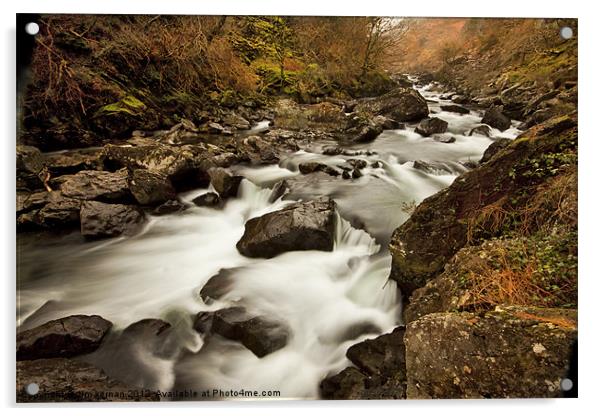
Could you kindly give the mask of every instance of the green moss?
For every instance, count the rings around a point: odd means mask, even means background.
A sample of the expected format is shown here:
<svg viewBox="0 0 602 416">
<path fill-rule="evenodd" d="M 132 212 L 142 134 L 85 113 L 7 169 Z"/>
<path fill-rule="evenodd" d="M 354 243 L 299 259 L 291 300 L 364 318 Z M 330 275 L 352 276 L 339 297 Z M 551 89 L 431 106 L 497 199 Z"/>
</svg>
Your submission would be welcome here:
<svg viewBox="0 0 602 416">
<path fill-rule="evenodd" d="M 102 107 L 98 110 L 96 114 L 97 116 L 124 113 L 134 116 L 140 115 L 142 111 L 146 110 L 146 105 L 136 97 L 132 95 L 128 95 L 120 100 L 114 103 L 108 104 Z"/>
</svg>

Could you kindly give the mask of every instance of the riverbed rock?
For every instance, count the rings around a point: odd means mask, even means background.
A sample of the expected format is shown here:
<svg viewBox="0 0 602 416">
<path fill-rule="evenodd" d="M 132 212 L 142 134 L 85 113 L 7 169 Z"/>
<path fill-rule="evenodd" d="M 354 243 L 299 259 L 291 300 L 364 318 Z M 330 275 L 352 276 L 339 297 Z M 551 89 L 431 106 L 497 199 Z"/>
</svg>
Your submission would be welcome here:
<svg viewBox="0 0 602 416">
<path fill-rule="evenodd" d="M 479 163 L 480 164 L 486 163 L 494 157 L 498 153 L 503 149 L 507 147 L 512 141 L 512 139 L 500 138 L 489 145 L 485 151 Z"/>
<path fill-rule="evenodd" d="M 259 358 L 263 357 L 282 348 L 287 344 L 289 336 L 289 329 L 282 323 L 265 316 L 255 316 L 242 307 L 231 307 L 213 312 L 202 312 L 198 315 L 194 325 L 195 329 L 199 332 L 217 334 L 234 341 L 239 341 Z"/>
<path fill-rule="evenodd" d="M 18 403 L 65 402 L 94 402 L 117 401 L 160 401 L 157 392 L 143 391 L 136 386 L 130 386 L 109 377 L 99 368 L 87 363 L 72 359 L 58 358 L 23 361 L 18 361 L 16 365 L 16 398 Z M 29 394 L 26 389 L 35 382 L 39 390 L 36 394 Z"/>
<path fill-rule="evenodd" d="M 503 200 L 520 200 L 519 196 L 533 194 L 537 186 L 549 178 L 559 174 L 561 166 L 569 166 L 576 162 L 577 128 L 576 114 L 572 114 L 551 120 L 524 133 L 502 150 L 490 161 L 458 177 L 451 186 L 426 199 L 419 205 L 410 218 L 393 233 L 389 247 L 392 257 L 391 279 L 397 282 L 404 296 L 408 297 L 414 289 L 424 286 L 428 281 L 442 271 L 444 264 L 467 242 L 468 222 L 480 209 Z M 550 165 L 536 175 L 532 174 L 533 163 L 544 159 L 551 159 Z"/>
<path fill-rule="evenodd" d="M 478 126 L 471 129 L 468 135 L 472 136 L 476 134 L 482 135 L 487 137 L 491 137 L 492 133 L 491 129 L 488 125 L 484 124 L 483 124 Z"/>
<path fill-rule="evenodd" d="M 335 216 L 335 202 L 327 198 L 323 197 L 312 201 L 294 203 L 281 210 L 266 214 L 260 217 L 253 218 L 246 222 L 244 234 L 237 244 L 238 252 L 249 257 L 257 257 L 270 258 L 288 251 L 311 250 L 332 251 L 334 242 Z"/>
<path fill-rule="evenodd" d="M 81 201 L 63 196 L 59 191 L 46 192 L 42 191 L 31 194 L 27 193 L 17 195 L 17 225 L 18 229 L 45 228 L 50 229 L 60 228 L 62 229 L 79 225 Z"/>
<path fill-rule="evenodd" d="M 511 126 L 511 122 L 510 118 L 505 115 L 502 110 L 502 107 L 498 106 L 493 106 L 485 112 L 481 122 L 497 129 L 501 131 L 505 131 Z"/>
<path fill-rule="evenodd" d="M 155 206 L 176 198 L 176 192 L 167 176 L 151 171 L 144 169 L 135 169 L 129 177 L 129 187 L 130 191 L 138 203 L 142 205 L 150 205 Z"/>
<path fill-rule="evenodd" d="M 115 172 L 95 171 L 81 171 L 73 175 L 62 176 L 55 179 L 55 183 L 58 183 L 62 194 L 66 197 L 82 200 L 93 200 L 105 202 L 131 202 L 133 198 L 128 183 L 128 172 L 124 169 Z"/>
<path fill-rule="evenodd" d="M 356 112 L 365 113 L 384 116 L 398 122 L 412 121 L 416 121 L 428 116 L 429 112 L 427 102 L 418 91 L 412 88 L 400 88 L 375 98 L 363 100 L 359 102 L 355 109 Z"/>
<path fill-rule="evenodd" d="M 89 353 L 97 349 L 105 336 L 112 327 L 112 323 L 97 315 L 73 315 L 61 319 L 53 320 L 34 328 L 17 333 L 17 360 L 31 360 L 43 358 L 68 357 Z"/>
<path fill-rule="evenodd" d="M 321 396 L 326 399 L 348 400 L 355 399 L 404 399 L 406 389 L 404 327 L 399 327 L 390 333 L 354 345 L 347 350 L 347 358 L 357 367 L 348 367 L 336 375 L 328 377 L 320 383 Z"/>
<path fill-rule="evenodd" d="M 371 121 L 360 127 L 359 127 L 356 132 L 352 132 L 352 141 L 360 143 L 365 143 L 373 141 L 383 132 L 383 127 Z"/>
<path fill-rule="evenodd" d="M 462 114 L 469 114 L 470 110 L 466 108 L 459 105 L 442 105 L 440 106 L 442 111 L 452 112 Z"/>
<path fill-rule="evenodd" d="M 43 157 L 39 149 L 33 146 L 17 145 L 16 152 L 16 166 L 17 188 L 18 189 L 33 191 L 40 189 L 44 189 L 44 170 L 45 166 Z"/>
<path fill-rule="evenodd" d="M 111 237 L 115 237 L 123 234 L 127 235 L 131 235 L 137 232 L 140 228 L 144 220 L 144 214 L 136 207 L 131 205 L 113 204 L 108 204 L 96 201 L 87 201 L 82 204 L 80 213 L 81 229 L 81 233 L 84 237 L 92 239 Z"/>
<path fill-rule="evenodd" d="M 412 399 L 451 398 L 518 398 L 561 397 L 560 381 L 566 377 L 573 344 L 577 337 L 576 311 L 563 309 L 544 309 L 521 307 L 504 307 L 481 315 L 473 313 L 438 313 L 430 314 L 408 324 L 405 335 L 407 380 L 407 398 Z"/>
<path fill-rule="evenodd" d="M 69 151 L 61 153 L 55 153 L 44 155 L 44 163 L 47 167 L 48 171 L 52 177 L 66 175 L 71 175 L 83 170 L 96 170 L 98 166 L 100 150 L 90 150 L 88 151 Z"/>
<path fill-rule="evenodd" d="M 166 202 L 156 207 L 152 212 L 153 215 L 161 216 L 175 213 L 180 212 L 186 209 L 186 205 L 176 199 L 166 201 Z"/>
<path fill-rule="evenodd" d="M 213 192 L 207 192 L 193 199 L 192 202 L 196 205 L 200 207 L 219 207 L 223 205 L 223 201 L 217 193 Z"/>
<path fill-rule="evenodd" d="M 231 127 L 238 130 L 248 130 L 250 127 L 250 122 L 243 117 L 237 114 L 231 113 L 223 116 L 223 123 L 227 126 Z"/>
<path fill-rule="evenodd" d="M 448 124 L 447 122 L 438 118 L 435 117 L 431 118 L 427 118 L 421 121 L 417 127 L 415 128 L 415 132 L 421 135 L 427 137 L 439 133 L 443 133 L 447 130 Z"/>
<path fill-rule="evenodd" d="M 299 170 L 303 175 L 308 174 L 316 172 L 323 172 L 331 176 L 338 176 L 339 172 L 334 168 L 325 164 L 317 162 L 308 162 L 299 164 Z"/>
<path fill-rule="evenodd" d="M 213 187 L 222 199 L 228 198 L 237 196 L 239 186 L 243 178 L 242 176 L 232 174 L 223 168 L 211 168 L 208 172 Z"/>
<path fill-rule="evenodd" d="M 330 102 L 323 102 L 315 104 L 298 104 L 292 100 L 288 99 L 281 99 L 276 102 L 274 124 L 275 128 L 297 131 L 302 130 L 313 129 L 332 132 L 341 131 L 345 128 L 347 121 L 344 111 L 341 107 Z"/>
</svg>

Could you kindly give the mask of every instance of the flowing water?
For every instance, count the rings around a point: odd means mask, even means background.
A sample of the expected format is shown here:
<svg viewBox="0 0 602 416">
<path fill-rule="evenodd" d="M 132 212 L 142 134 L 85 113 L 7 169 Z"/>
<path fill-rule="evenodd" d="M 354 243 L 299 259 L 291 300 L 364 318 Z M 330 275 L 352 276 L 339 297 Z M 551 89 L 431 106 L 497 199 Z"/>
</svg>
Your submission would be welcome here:
<svg viewBox="0 0 602 416">
<path fill-rule="evenodd" d="M 30 236 L 20 236 L 18 250 L 18 299 L 17 318 L 20 331 L 71 314 L 99 314 L 116 325 L 99 350 L 82 358 L 101 367 L 110 375 L 137 386 L 155 389 L 279 390 L 281 398 L 317 398 L 319 381 L 349 365 L 344 353 L 350 345 L 391 330 L 401 322 L 401 299 L 395 284 L 388 280 L 391 259 L 386 247 L 392 231 L 407 219 L 412 206 L 451 184 L 456 177 L 467 170 L 467 162 L 477 162 L 492 140 L 480 135 L 466 136 L 467 131 L 479 124 L 481 114 L 475 111 L 465 115 L 441 111 L 441 98 L 431 85 L 420 89 L 435 116 L 449 121 L 448 134 L 455 138 L 455 143 L 443 143 L 413 133 L 414 126 L 384 132 L 372 143 L 347 146 L 343 155 L 327 156 L 321 152 L 337 143 L 320 142 L 283 158 L 279 165 L 258 167 L 236 166 L 232 170 L 246 177 L 237 195 L 220 210 L 192 206 L 183 213 L 151 218 L 142 233 L 135 236 L 86 243 L 76 234 L 40 240 Z M 306 200 L 327 194 L 337 202 L 336 242 L 333 252 L 310 251 L 289 252 L 271 259 L 250 259 L 239 254 L 235 246 L 247 220 L 282 208 L 298 199 Z M 214 335 L 208 343 L 192 329 L 193 316 L 200 311 L 215 310 L 234 305 L 243 305 L 251 312 L 276 317 L 290 327 L 291 336 L 285 347 L 260 359 L 240 344 Z M 345 180 L 322 174 L 300 175 L 298 164 L 314 160 L 337 168 L 350 159 L 362 159 L 368 162 L 359 179 Z M 210 277 L 226 268 L 233 282 L 226 296 L 210 305 L 203 302 L 198 293 Z M 160 318 L 172 324 L 172 329 L 160 338 L 143 330 L 121 330 L 144 318 Z M 271 203 L 271 186 L 285 178 L 291 193 Z M 431 162 L 435 169 L 428 173 L 413 167 L 416 160 Z M 494 130 L 495 136 L 513 138 L 519 133 L 515 124 L 503 133 Z M 180 196 L 186 202 L 212 189 L 199 189 Z M 255 127 L 258 132 L 268 127 L 265 123 Z"/>
</svg>

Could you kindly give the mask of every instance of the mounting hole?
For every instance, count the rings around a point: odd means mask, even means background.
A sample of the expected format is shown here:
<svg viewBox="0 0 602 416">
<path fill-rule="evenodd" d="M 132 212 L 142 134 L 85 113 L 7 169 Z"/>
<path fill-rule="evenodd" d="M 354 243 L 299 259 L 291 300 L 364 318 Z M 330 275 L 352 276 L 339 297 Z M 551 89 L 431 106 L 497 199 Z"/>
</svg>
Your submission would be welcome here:
<svg viewBox="0 0 602 416">
<path fill-rule="evenodd" d="M 573 383 L 571 379 L 565 378 L 566 379 L 562 379 L 561 382 L 560 386 L 562 391 L 570 391 L 573 387 Z"/>
<path fill-rule="evenodd" d="M 560 33 L 561 38 L 567 40 L 573 37 L 573 31 L 571 27 L 566 26 L 561 28 Z"/>
<path fill-rule="evenodd" d="M 39 385 L 36 383 L 31 383 L 27 385 L 25 389 L 26 393 L 32 396 L 37 394 L 39 391 Z"/>
<path fill-rule="evenodd" d="M 39 33 L 39 26 L 37 23 L 33 22 L 30 22 L 25 25 L 25 29 L 26 33 L 33 36 Z"/>
</svg>

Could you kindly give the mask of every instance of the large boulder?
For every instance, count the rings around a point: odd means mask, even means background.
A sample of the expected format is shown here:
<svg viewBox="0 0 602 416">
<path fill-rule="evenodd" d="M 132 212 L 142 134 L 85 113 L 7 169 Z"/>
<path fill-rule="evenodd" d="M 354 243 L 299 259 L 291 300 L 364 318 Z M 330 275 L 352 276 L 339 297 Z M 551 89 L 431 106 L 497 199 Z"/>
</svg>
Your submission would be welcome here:
<svg viewBox="0 0 602 416">
<path fill-rule="evenodd" d="M 295 203 L 281 210 L 266 214 L 260 217 L 250 219 L 245 225 L 245 230 L 244 234 L 237 244 L 238 251 L 245 256 L 270 258 L 288 251 L 307 250 L 316 250 L 329 251 L 333 250 L 335 227 L 335 202 L 327 198 L 320 198 L 313 201 Z"/>
<path fill-rule="evenodd" d="M 391 279 L 397 282 L 405 296 L 409 297 L 413 290 L 424 285 L 439 273 L 450 258 L 468 242 L 468 223 L 482 208 L 507 201 L 526 202 L 525 195 L 532 195 L 541 183 L 559 174 L 563 167 L 568 167 L 576 163 L 577 125 L 576 114 L 555 119 L 535 127 L 521 135 L 488 162 L 458 177 L 451 186 L 426 199 L 419 205 L 410 218 L 393 233 L 389 247 L 392 257 Z M 533 162 L 541 163 L 542 168 L 533 173 Z M 510 221 L 508 225 L 509 230 L 513 226 Z"/>
<path fill-rule="evenodd" d="M 136 386 L 130 386 L 107 376 L 103 370 L 90 364 L 75 360 L 62 358 L 53 358 L 24 361 L 18 361 L 16 365 L 16 398 L 18 403 L 45 402 L 84 402 L 127 401 L 159 401 L 159 394 L 148 390 L 143 391 Z"/>
<path fill-rule="evenodd" d="M 94 200 L 106 202 L 128 202 L 132 200 L 132 195 L 129 188 L 127 170 L 123 169 L 116 172 L 94 171 L 81 171 L 73 175 L 67 175 L 55 179 L 54 182 L 59 184 L 61 193 L 66 197 L 82 200 Z"/>
<path fill-rule="evenodd" d="M 499 106 L 493 106 L 485 112 L 481 122 L 497 129 L 501 131 L 507 130 L 511 125 L 511 119 L 502 112 L 502 108 Z"/>
<path fill-rule="evenodd" d="M 138 203 L 142 205 L 159 205 L 167 201 L 175 199 L 176 193 L 168 177 L 159 173 L 143 169 L 135 169 L 131 174 L 129 178 L 129 189 L 132 194 Z"/>
<path fill-rule="evenodd" d="M 577 338 L 576 311 L 563 309 L 545 309 L 514 307 L 506 307 L 481 315 L 473 313 L 438 313 L 430 314 L 408 324 L 405 335 L 407 382 L 407 395 L 408 399 L 455 398 L 527 398 L 560 397 L 562 393 L 560 386 L 561 381 L 567 374 L 573 345 Z"/>
<path fill-rule="evenodd" d="M 348 367 L 339 373 L 323 380 L 320 385 L 321 394 L 324 399 L 401 399 L 405 398 L 406 383 L 405 362 L 404 327 L 399 327 L 390 333 L 354 345 L 347 350 L 347 357 L 356 367 Z"/>
<path fill-rule="evenodd" d="M 240 342 L 257 356 L 261 358 L 284 347 L 287 343 L 289 336 L 289 329 L 282 323 L 265 316 L 255 316 L 251 314 L 243 307 L 233 307 L 213 312 L 202 312 L 198 315 L 194 325 L 195 329 L 202 333 L 218 334 L 228 339 Z"/>
<path fill-rule="evenodd" d="M 429 112 L 427 103 L 420 93 L 412 88 L 400 88 L 375 98 L 361 101 L 355 108 L 355 112 L 366 113 L 385 116 L 397 122 L 412 121 L 416 121 L 428 116 Z"/>
<path fill-rule="evenodd" d="M 46 228 L 50 229 L 70 227 L 79 225 L 80 215 L 81 201 L 76 199 L 65 197 L 58 191 L 47 192 L 43 191 L 31 194 L 27 193 L 17 195 L 17 226 L 19 229 L 38 228 Z"/>
<path fill-rule="evenodd" d="M 208 171 L 212 185 L 221 198 L 228 198 L 237 196 L 239 186 L 243 178 L 243 176 L 233 175 L 224 168 L 213 168 Z"/>
<path fill-rule="evenodd" d="M 508 146 L 512 141 L 511 139 L 501 138 L 492 143 L 488 146 L 479 162 L 481 164 L 485 163 L 492 159 L 495 155 Z"/>
<path fill-rule="evenodd" d="M 274 127 L 289 130 L 300 130 L 313 129 L 325 131 L 341 131 L 345 128 L 347 121 L 345 113 L 342 107 L 330 102 L 323 102 L 316 104 L 302 105 L 298 104 L 291 100 L 286 99 L 277 101 L 275 110 Z"/>
<path fill-rule="evenodd" d="M 432 118 L 427 118 L 421 121 L 417 127 L 415 128 L 415 132 L 421 135 L 426 137 L 430 136 L 434 134 L 443 133 L 447 130 L 448 124 L 447 122 L 438 118 L 434 117 Z"/>
<path fill-rule="evenodd" d="M 85 315 L 74 315 L 51 321 L 37 327 L 17 333 L 17 360 L 30 360 L 43 358 L 68 357 L 89 353 L 97 349 L 105 336 L 112 326 L 112 323 L 96 315 L 89 316 Z"/>
<path fill-rule="evenodd" d="M 43 156 L 37 148 L 32 146 L 18 145 L 16 149 L 16 167 L 17 189 L 27 190 L 32 191 L 44 188 L 44 182 L 45 168 Z"/>
<path fill-rule="evenodd" d="M 98 161 L 100 150 L 94 151 L 70 151 L 58 153 L 53 153 L 44 155 L 44 162 L 51 176 L 71 175 L 83 170 L 94 170 L 98 167 L 99 159 Z"/>
<path fill-rule="evenodd" d="M 80 213 L 81 229 L 81 233 L 84 237 L 92 239 L 111 237 L 115 237 L 124 234 L 131 235 L 138 231 L 144 220 L 144 215 L 137 207 L 129 205 L 114 204 L 110 204 L 94 201 L 87 201 L 82 204 Z"/>
</svg>

